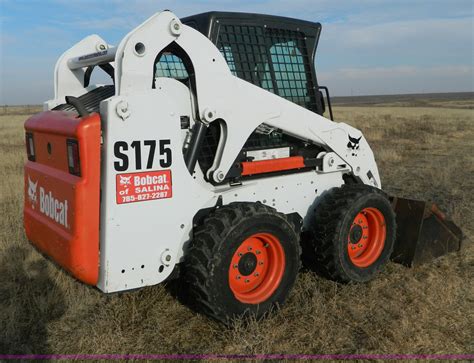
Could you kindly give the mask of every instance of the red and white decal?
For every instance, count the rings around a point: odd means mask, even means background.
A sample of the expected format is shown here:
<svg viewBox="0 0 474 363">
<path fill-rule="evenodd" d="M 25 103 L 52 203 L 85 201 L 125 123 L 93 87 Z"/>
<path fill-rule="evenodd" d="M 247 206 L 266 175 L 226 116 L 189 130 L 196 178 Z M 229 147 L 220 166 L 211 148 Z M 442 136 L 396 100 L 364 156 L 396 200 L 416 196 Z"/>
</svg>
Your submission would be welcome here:
<svg viewBox="0 0 474 363">
<path fill-rule="evenodd" d="M 68 200 L 58 199 L 52 191 L 45 190 L 42 186 L 39 186 L 39 212 L 66 228 L 70 228 L 68 221 Z M 38 180 L 34 181 L 28 174 L 28 199 L 33 210 L 36 210 L 38 203 L 38 195 L 37 190 L 38 184 Z"/>
<path fill-rule="evenodd" d="M 172 189 L 171 170 L 162 170 L 158 171 L 151 171 L 134 173 L 116 174 L 116 198 L 117 204 L 140 202 L 150 200 L 170 198 L 172 197 Z"/>
</svg>

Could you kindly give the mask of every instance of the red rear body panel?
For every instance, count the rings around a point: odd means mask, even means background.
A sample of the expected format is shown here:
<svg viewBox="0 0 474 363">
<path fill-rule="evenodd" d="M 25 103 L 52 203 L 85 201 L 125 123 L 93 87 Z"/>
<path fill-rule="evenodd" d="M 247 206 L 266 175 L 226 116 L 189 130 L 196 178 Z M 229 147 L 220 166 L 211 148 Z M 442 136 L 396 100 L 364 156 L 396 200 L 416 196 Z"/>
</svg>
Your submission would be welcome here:
<svg viewBox="0 0 474 363">
<path fill-rule="evenodd" d="M 27 238 L 44 253 L 48 255 L 79 280 L 91 285 L 97 285 L 99 270 L 99 220 L 100 198 L 100 140 L 101 136 L 100 117 L 97 113 L 83 118 L 76 118 L 74 114 L 60 111 L 47 111 L 33 116 L 25 122 L 25 130 L 33 134 L 35 149 L 35 161 L 26 161 L 24 173 L 25 186 L 24 223 Z M 67 139 L 78 140 L 81 176 L 73 175 L 69 172 L 67 146 Z"/>
</svg>

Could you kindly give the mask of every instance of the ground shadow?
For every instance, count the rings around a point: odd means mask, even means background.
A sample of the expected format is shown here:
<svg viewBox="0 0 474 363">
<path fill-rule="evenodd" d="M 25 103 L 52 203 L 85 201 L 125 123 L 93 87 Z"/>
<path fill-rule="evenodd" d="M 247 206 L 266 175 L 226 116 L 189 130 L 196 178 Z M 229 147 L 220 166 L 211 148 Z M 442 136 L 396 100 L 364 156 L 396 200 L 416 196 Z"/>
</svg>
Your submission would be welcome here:
<svg viewBox="0 0 474 363">
<path fill-rule="evenodd" d="M 48 263 L 44 258 L 33 262 L 27 262 L 27 257 L 32 253 L 29 249 L 21 247 L 11 247 L 1 252 L 0 263 L 0 274 L 1 278 L 0 289 L 0 354 L 52 354 L 48 341 L 48 324 L 60 318 L 65 313 L 65 304 L 63 292 L 51 278 L 47 269 Z"/>
</svg>

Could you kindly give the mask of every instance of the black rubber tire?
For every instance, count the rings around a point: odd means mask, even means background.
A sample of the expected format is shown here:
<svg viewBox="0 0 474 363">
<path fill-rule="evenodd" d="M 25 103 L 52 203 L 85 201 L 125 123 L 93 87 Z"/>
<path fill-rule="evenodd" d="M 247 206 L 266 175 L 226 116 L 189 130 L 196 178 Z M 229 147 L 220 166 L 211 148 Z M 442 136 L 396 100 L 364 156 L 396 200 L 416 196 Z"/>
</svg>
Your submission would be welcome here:
<svg viewBox="0 0 474 363">
<path fill-rule="evenodd" d="M 258 319 L 273 308 L 282 305 L 292 289 L 300 267 L 301 248 L 299 242 L 299 234 L 295 232 L 295 227 L 284 214 L 278 212 L 274 209 L 260 203 L 250 203 L 238 202 L 221 207 L 210 213 L 194 231 L 194 238 L 184 260 L 183 282 L 188 296 L 188 301 L 196 310 L 224 323 L 228 323 L 235 317 L 254 316 Z M 271 233 L 279 239 L 285 253 L 285 267 L 280 284 L 268 299 L 258 305 L 242 303 L 235 297 L 229 285 L 229 268 L 232 257 L 240 244 L 251 235 L 264 232 Z"/>
<path fill-rule="evenodd" d="M 314 222 L 302 239 L 304 262 L 305 266 L 325 277 L 338 282 L 365 282 L 371 280 L 388 261 L 393 250 L 395 240 L 396 228 L 395 214 L 385 193 L 379 189 L 364 185 L 348 184 L 338 188 L 333 188 L 321 197 L 321 201 L 316 207 L 315 211 Z M 386 240 L 381 254 L 373 264 L 363 269 L 351 263 L 347 249 L 347 238 L 354 218 L 361 210 L 368 207 L 376 208 L 384 215 L 386 226 Z"/>
</svg>

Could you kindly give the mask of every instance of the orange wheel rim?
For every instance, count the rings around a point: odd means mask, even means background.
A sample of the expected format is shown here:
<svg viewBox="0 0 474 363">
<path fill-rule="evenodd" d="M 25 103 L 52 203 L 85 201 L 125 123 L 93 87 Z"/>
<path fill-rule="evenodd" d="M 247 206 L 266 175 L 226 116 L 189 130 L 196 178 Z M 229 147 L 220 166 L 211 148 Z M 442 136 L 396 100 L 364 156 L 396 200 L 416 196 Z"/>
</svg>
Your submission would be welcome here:
<svg viewBox="0 0 474 363">
<path fill-rule="evenodd" d="M 385 245 L 386 233 L 386 225 L 384 216 L 377 208 L 366 208 L 357 214 L 352 223 L 349 233 L 347 246 L 349 258 L 354 265 L 361 268 L 365 268 L 375 263 L 381 254 Z"/>
<path fill-rule="evenodd" d="M 285 268 L 285 254 L 282 246 L 278 238 L 271 234 L 267 233 L 258 233 L 249 237 L 240 244 L 233 254 L 228 273 L 229 283 L 230 288 L 237 300 L 247 304 L 258 304 L 264 302 L 273 294 L 280 284 Z"/>
</svg>

